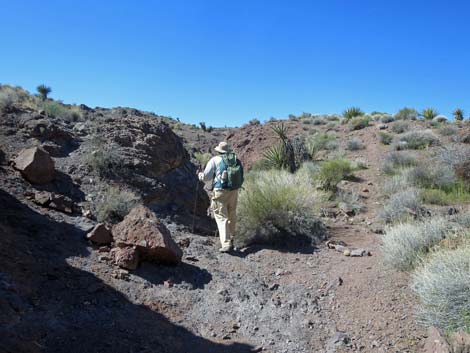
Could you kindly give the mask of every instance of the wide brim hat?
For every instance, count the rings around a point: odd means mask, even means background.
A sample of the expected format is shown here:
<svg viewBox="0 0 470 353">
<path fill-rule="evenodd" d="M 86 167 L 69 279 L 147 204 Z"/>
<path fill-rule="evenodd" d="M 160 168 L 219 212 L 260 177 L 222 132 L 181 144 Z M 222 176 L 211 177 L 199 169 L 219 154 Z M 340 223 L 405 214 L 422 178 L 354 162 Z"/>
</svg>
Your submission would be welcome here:
<svg viewBox="0 0 470 353">
<path fill-rule="evenodd" d="M 223 154 L 228 153 L 231 151 L 230 147 L 227 142 L 223 141 L 219 143 L 220 144 L 213 149 L 218 152 Z"/>
</svg>

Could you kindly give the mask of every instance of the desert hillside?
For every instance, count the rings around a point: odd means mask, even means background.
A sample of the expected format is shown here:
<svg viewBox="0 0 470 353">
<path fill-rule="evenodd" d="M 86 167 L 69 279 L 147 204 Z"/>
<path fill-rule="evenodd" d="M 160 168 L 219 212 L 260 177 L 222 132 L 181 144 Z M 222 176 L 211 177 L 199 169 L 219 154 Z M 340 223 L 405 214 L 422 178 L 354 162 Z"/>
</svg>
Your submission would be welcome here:
<svg viewBox="0 0 470 353">
<path fill-rule="evenodd" d="M 0 352 L 205 352 L 439 352 L 466 352 L 470 347 L 470 282 L 468 274 L 470 255 L 470 119 L 457 114 L 453 121 L 430 109 L 420 112 L 410 108 L 388 114 L 351 108 L 334 116 L 305 114 L 262 122 L 255 119 L 240 127 L 213 128 L 202 123 L 198 126 L 137 109 L 119 107 L 110 109 L 66 104 L 4 84 L 0 91 Z M 210 188 L 197 180 L 197 171 L 204 167 L 219 141 L 228 141 L 245 167 L 245 184 L 239 195 L 237 247 L 231 254 L 220 253 L 215 223 L 209 212 Z"/>
</svg>

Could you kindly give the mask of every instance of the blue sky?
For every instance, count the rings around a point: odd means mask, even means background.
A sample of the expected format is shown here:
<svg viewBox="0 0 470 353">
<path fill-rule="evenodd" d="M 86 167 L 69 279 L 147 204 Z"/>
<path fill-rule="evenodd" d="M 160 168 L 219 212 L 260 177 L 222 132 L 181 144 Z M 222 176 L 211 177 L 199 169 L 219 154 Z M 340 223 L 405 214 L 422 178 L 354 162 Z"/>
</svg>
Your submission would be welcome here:
<svg viewBox="0 0 470 353">
<path fill-rule="evenodd" d="M 41 82 L 53 87 L 52 97 L 68 103 L 84 103 L 93 107 L 129 106 L 179 118 L 184 122 L 195 123 L 203 121 L 212 126 L 240 125 L 255 117 L 264 120 L 272 116 L 282 118 L 291 113 L 339 113 L 349 106 L 358 106 L 367 111 L 376 110 L 394 112 L 405 105 L 420 109 L 431 106 L 447 116 L 458 106 L 470 114 L 470 27 L 468 23 L 470 3 L 463 1 L 374 1 L 356 0 L 302 1 L 298 0 L 242 1 L 203 0 L 131 1 L 12 1 L 0 0 L 3 33 L 0 48 L 0 82 L 21 86 L 31 91 Z"/>
</svg>

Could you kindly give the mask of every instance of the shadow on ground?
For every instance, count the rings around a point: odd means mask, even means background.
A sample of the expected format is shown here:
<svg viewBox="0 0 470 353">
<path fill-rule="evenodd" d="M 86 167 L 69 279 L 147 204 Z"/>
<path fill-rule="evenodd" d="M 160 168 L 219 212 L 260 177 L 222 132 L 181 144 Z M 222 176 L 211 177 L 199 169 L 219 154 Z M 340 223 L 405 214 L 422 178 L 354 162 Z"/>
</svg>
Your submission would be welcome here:
<svg viewBox="0 0 470 353">
<path fill-rule="evenodd" d="M 0 188 L 0 352 L 28 353 L 51 352 L 81 353 L 108 352 L 118 353 L 157 352 L 233 353 L 250 352 L 251 346 L 243 343 L 221 344 L 199 337 L 185 329 L 170 322 L 162 315 L 143 306 L 133 304 L 122 294 L 103 282 L 91 273 L 70 266 L 66 259 L 73 256 L 89 256 L 81 231 L 70 225 L 56 222 L 26 206 Z M 210 280 L 210 275 L 190 265 L 185 265 L 179 270 L 174 269 L 183 281 L 185 276 L 191 277 L 195 287 L 202 286 Z M 148 267 L 141 270 L 144 276 L 150 276 L 152 269 Z M 158 274 L 152 279 L 157 282 L 161 280 Z M 168 274 L 161 270 L 161 276 Z"/>
</svg>

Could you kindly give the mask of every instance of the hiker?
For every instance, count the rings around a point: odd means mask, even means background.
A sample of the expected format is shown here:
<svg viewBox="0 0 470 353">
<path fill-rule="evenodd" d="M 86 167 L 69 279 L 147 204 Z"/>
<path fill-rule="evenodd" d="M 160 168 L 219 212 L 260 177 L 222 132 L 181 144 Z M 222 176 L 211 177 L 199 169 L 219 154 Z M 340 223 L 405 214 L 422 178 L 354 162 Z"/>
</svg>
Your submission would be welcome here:
<svg viewBox="0 0 470 353">
<path fill-rule="evenodd" d="M 221 142 L 214 149 L 218 154 L 210 159 L 206 166 L 204 171 L 198 174 L 199 180 L 205 182 L 212 181 L 212 186 L 213 194 L 211 200 L 211 206 L 217 225 L 219 233 L 221 245 L 220 252 L 230 252 L 233 248 L 233 240 L 236 228 L 236 210 L 238 198 L 238 189 L 242 186 L 243 180 L 243 168 L 241 164 L 226 142 Z"/>
</svg>

